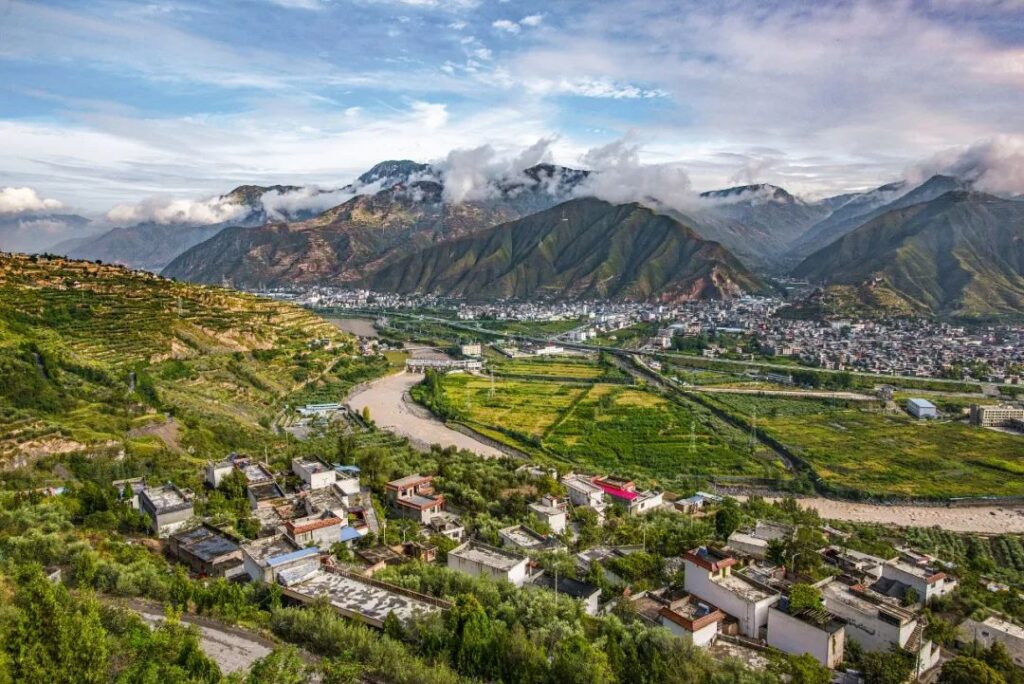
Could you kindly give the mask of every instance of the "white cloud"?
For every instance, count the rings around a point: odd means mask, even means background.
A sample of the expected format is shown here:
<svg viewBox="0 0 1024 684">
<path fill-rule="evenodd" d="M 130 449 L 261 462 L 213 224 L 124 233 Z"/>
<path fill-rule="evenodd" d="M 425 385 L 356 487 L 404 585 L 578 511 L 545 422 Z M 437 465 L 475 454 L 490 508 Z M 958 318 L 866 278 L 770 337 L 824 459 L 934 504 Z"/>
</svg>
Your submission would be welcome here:
<svg viewBox="0 0 1024 684">
<path fill-rule="evenodd" d="M 26 187 L 2 187 L 0 191 L 0 215 L 7 214 L 18 214 L 32 212 L 44 212 L 62 209 L 63 205 L 59 200 L 40 197 L 34 188 Z"/>
<path fill-rule="evenodd" d="M 417 101 L 412 104 L 412 112 L 420 121 L 427 131 L 434 131 L 444 126 L 448 121 L 448 114 L 446 104 Z"/>
<path fill-rule="evenodd" d="M 516 22 L 504 19 L 496 20 L 491 24 L 493 28 L 512 34 L 517 34 L 521 31 L 519 24 Z"/>
<path fill-rule="evenodd" d="M 944 151 L 912 167 L 907 174 L 908 180 L 920 182 L 935 174 L 950 175 L 971 182 L 976 189 L 1000 195 L 1024 195 L 1024 136 L 1000 136 L 995 138 L 978 142 L 966 147 L 955 148 Z"/>
<path fill-rule="evenodd" d="M 543 138 L 513 155 L 501 155 L 492 145 L 484 145 L 470 149 L 452 149 L 443 160 L 437 161 L 431 164 L 442 176 L 444 183 L 444 200 L 454 203 L 482 200 L 495 195 L 498 191 L 497 182 L 526 177 L 521 175 L 522 171 L 542 162 L 550 161 L 553 139 Z"/>
<path fill-rule="evenodd" d="M 377 190 L 377 185 L 360 188 L 359 193 L 348 190 L 322 190 L 315 186 L 304 187 L 295 191 L 282 193 L 278 191 L 272 191 L 262 194 L 261 201 L 264 209 L 271 220 L 285 221 L 290 220 L 305 212 L 320 213 L 347 201 L 358 194 Z"/>
<path fill-rule="evenodd" d="M 539 94 L 564 94 L 595 98 L 626 99 L 641 99 L 667 97 L 667 92 L 661 89 L 650 89 L 627 83 L 621 83 L 599 78 L 587 77 L 572 79 L 564 79 L 553 81 L 541 79 L 532 81 L 527 81 L 526 85 L 528 89 Z"/>
<path fill-rule="evenodd" d="M 528 26 L 532 27 L 539 26 L 542 22 L 544 18 L 544 14 L 532 14 L 534 15 L 529 15 L 522 18 L 519 23 L 524 26 Z"/>
<path fill-rule="evenodd" d="M 578 196 L 594 196 L 615 204 L 634 202 L 647 203 L 660 203 L 684 211 L 695 203 L 697 195 L 691 188 L 689 176 L 681 165 L 674 163 L 644 163 L 641 159 L 641 145 L 636 142 L 634 133 L 608 144 L 590 149 L 581 158 L 582 164 L 593 172 L 576 190 Z"/>
<path fill-rule="evenodd" d="M 239 220 L 249 213 L 249 207 L 218 197 L 214 197 L 203 200 L 151 198 L 135 204 L 120 204 L 107 211 L 106 217 L 112 224 L 127 225 L 145 222 L 152 222 L 165 225 L 174 224 L 208 225 Z"/>
</svg>

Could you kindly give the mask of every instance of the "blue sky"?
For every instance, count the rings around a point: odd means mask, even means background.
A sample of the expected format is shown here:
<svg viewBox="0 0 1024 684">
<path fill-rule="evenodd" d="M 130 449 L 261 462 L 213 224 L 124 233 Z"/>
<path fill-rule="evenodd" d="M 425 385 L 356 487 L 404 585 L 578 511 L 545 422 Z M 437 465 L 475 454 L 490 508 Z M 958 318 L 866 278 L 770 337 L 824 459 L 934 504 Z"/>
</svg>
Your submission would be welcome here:
<svg viewBox="0 0 1024 684">
<path fill-rule="evenodd" d="M 696 190 L 763 180 L 812 196 L 877 185 L 905 175 L 924 160 L 948 158 L 957 148 L 995 140 L 994 154 L 1024 159 L 1024 1 L 938 0 L 911 2 L 750 2 L 414 0 L 56 1 L 0 1 L 0 185 L 28 188 L 69 208 L 96 214 L 118 204 L 154 197 L 205 197 L 246 182 L 339 185 L 384 158 L 441 159 L 452 149 L 491 144 L 499 155 L 512 155 L 543 138 L 552 139 L 548 155 L 560 164 L 581 164 L 588 151 L 627 136 L 643 164 L 677 165 Z"/>
</svg>

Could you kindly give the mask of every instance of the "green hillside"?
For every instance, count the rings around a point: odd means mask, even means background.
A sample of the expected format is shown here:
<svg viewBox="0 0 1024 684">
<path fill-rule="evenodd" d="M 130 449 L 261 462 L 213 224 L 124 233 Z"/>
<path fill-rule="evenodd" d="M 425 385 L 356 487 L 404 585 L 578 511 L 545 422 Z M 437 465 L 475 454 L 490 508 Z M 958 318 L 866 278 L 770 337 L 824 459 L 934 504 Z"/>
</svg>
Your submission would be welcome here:
<svg viewBox="0 0 1024 684">
<path fill-rule="evenodd" d="M 930 201 L 885 213 L 805 259 L 793 274 L 833 286 L 847 286 L 829 294 L 830 301 L 852 308 L 875 305 L 896 313 L 918 313 L 969 318 L 1021 317 L 1024 313 L 1024 204 L 979 193 L 954 191 Z"/>
<path fill-rule="evenodd" d="M 443 243 L 387 265 L 368 279 L 370 288 L 381 291 L 426 292 L 474 298 L 527 298 L 540 296 L 677 300 L 720 297 L 763 288 L 760 282 L 721 245 L 700 239 L 692 230 L 673 219 L 636 204 L 616 205 L 589 198 L 574 200 L 466 238 Z"/>
<path fill-rule="evenodd" d="M 6 255 L 0 255 L 0 465 L 86 450 L 147 454 L 168 451 L 204 458 L 227 449 L 263 447 L 277 438 L 268 429 L 289 398 L 326 377 L 335 382 L 349 374 L 357 381 L 366 374 L 369 362 L 353 357 L 350 339 L 321 319 L 297 307 L 224 290 L 179 283 L 143 273 L 88 262 Z"/>
</svg>

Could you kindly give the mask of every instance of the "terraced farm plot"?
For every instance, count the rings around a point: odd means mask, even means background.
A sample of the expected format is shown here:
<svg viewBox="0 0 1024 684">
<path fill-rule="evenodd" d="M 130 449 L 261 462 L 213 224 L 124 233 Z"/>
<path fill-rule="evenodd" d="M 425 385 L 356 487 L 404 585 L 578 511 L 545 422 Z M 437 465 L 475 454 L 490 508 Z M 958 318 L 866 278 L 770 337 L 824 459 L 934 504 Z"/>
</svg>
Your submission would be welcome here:
<svg viewBox="0 0 1024 684">
<path fill-rule="evenodd" d="M 495 378 L 493 394 L 488 377 L 451 376 L 444 378 L 445 395 L 464 417 L 463 422 L 488 436 L 525 451 L 545 455 L 583 469 L 620 474 L 668 486 L 692 483 L 694 478 L 718 475 L 776 478 L 786 476 L 781 463 L 767 450 L 759 447 L 752 452 L 747 435 L 727 425 L 698 404 L 679 404 L 646 389 L 603 383 L 583 385 Z"/>
<path fill-rule="evenodd" d="M 870 496 L 936 498 L 1024 495 L 1024 437 L 972 427 L 962 422 L 917 421 L 909 417 L 840 406 L 833 408 L 829 403 L 809 400 L 780 400 L 715 394 L 713 402 L 746 420 L 750 420 L 756 406 L 758 427 L 810 464 L 826 484 L 838 490 Z"/>
<path fill-rule="evenodd" d="M 497 354 L 488 355 L 489 368 L 497 375 L 527 378 L 578 381 L 589 381 L 608 380 L 615 382 L 620 380 L 625 381 L 628 377 L 616 367 L 601 362 L 595 358 L 562 356 L 553 358 L 535 357 L 508 358 Z"/>
</svg>

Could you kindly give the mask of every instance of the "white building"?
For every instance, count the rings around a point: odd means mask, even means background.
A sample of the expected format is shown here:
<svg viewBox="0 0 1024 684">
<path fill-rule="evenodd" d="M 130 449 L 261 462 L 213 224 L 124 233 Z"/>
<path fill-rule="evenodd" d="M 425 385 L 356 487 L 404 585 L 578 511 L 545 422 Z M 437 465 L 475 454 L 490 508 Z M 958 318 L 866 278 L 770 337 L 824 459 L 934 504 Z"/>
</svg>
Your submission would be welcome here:
<svg viewBox="0 0 1024 684">
<path fill-rule="evenodd" d="M 797 612 L 789 609 L 788 600 L 784 598 L 777 604 L 768 609 L 767 639 L 768 645 L 793 655 L 811 654 L 821 665 L 833 670 L 844 660 L 845 632 L 843 621 L 837 619 L 824 609 L 809 609 Z"/>
<path fill-rule="evenodd" d="M 292 471 L 311 489 L 315 490 L 327 487 L 335 483 L 337 478 L 337 474 L 335 470 L 321 461 L 316 459 L 296 458 L 292 460 Z"/>
<path fill-rule="evenodd" d="M 494 579 L 507 581 L 520 588 L 527 579 L 528 558 L 516 553 L 474 541 L 469 541 L 448 552 L 447 557 L 447 564 L 450 569 L 458 570 L 470 575 L 490 577 Z"/>
<path fill-rule="evenodd" d="M 259 539 L 241 544 L 242 556 L 245 569 L 251 580 L 272 583 L 295 583 L 316 573 L 319 569 L 319 550 L 315 547 L 301 548 L 285 535 L 279 535 Z"/>
<path fill-rule="evenodd" d="M 662 607 L 659 612 L 659 623 L 674 635 L 700 648 L 706 648 L 714 644 L 719 632 L 719 625 L 727 616 L 717 607 L 688 595 Z"/>
<path fill-rule="evenodd" d="M 925 399 L 917 398 L 909 398 L 906 403 L 906 410 L 913 416 L 919 419 L 934 419 L 938 417 L 937 409 L 933 403 Z"/>
<path fill-rule="evenodd" d="M 482 348 L 480 343 L 469 343 L 460 345 L 460 352 L 462 356 L 467 357 L 478 358 L 482 356 Z"/>
<path fill-rule="evenodd" d="M 633 516 L 642 515 L 663 505 L 663 492 L 647 491 L 638 492 L 636 498 L 629 502 L 627 507 L 630 515 Z"/>
<path fill-rule="evenodd" d="M 539 501 L 529 504 L 528 509 L 544 523 L 548 525 L 554 534 L 560 534 L 565 530 L 567 522 L 567 506 L 565 500 L 549 495 L 545 495 Z"/>
<path fill-rule="evenodd" d="M 574 474 L 568 474 L 562 478 L 561 482 L 567 489 L 570 501 L 577 506 L 588 506 L 597 510 L 603 510 L 605 505 L 604 500 L 604 490 L 594 484 L 590 477 Z"/>
<path fill-rule="evenodd" d="M 1006 648 L 1013 662 L 1019 667 L 1024 667 L 1024 628 L 1009 622 L 997 616 L 991 616 L 980 622 L 968 618 L 959 626 L 957 642 L 963 645 L 977 644 L 986 648 L 997 642 L 1002 643 Z"/>
<path fill-rule="evenodd" d="M 756 639 L 761 637 L 761 629 L 767 625 L 769 608 L 780 600 L 780 594 L 741 575 L 733 574 L 732 569 L 737 559 L 705 547 L 700 547 L 684 554 L 685 580 L 685 591 L 716 606 L 738 621 L 741 634 Z"/>
<path fill-rule="evenodd" d="M 871 588 L 887 596 L 902 598 L 907 587 L 916 591 L 919 603 L 926 603 L 932 599 L 952 592 L 957 586 L 956 580 L 928 565 L 915 565 L 902 560 L 889 560 L 882 567 L 881 577 Z"/>
</svg>

